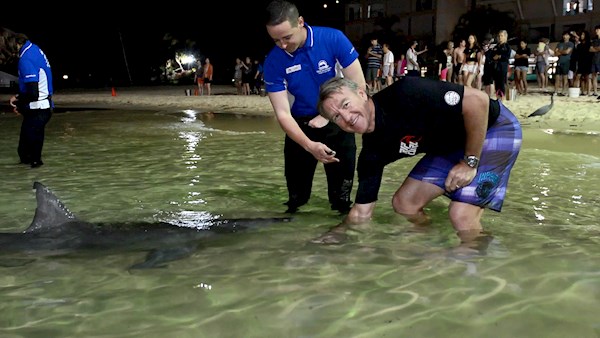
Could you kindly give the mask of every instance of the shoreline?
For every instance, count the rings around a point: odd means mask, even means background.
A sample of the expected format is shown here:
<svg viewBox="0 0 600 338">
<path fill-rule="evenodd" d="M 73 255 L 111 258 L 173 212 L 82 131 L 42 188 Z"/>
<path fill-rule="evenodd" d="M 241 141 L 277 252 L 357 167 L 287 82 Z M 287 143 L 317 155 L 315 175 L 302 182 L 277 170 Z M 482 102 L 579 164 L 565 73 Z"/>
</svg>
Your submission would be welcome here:
<svg viewBox="0 0 600 338">
<path fill-rule="evenodd" d="M 116 96 L 112 95 L 112 88 L 86 89 L 69 89 L 57 90 L 54 96 L 56 108 L 60 110 L 80 109 L 168 109 L 183 110 L 190 109 L 208 113 L 226 113 L 253 116 L 275 117 L 268 97 L 257 95 L 237 95 L 235 86 L 221 85 L 212 85 L 212 96 L 194 96 L 194 85 L 176 85 L 172 86 L 155 86 L 114 88 Z M 536 86 L 530 86 L 528 95 L 519 96 L 514 100 L 504 100 L 503 102 L 518 118 L 524 128 L 550 129 L 581 133 L 600 133 L 600 101 L 595 96 L 563 97 L 559 96 L 555 97 L 552 109 L 545 115 L 528 118 L 527 116 L 540 107 L 550 104 L 551 92 L 542 92 Z M 0 98 L 2 113 L 13 113 L 7 102 L 12 94 L 1 93 Z M 191 90 L 191 96 L 186 96 L 186 90 Z"/>
</svg>

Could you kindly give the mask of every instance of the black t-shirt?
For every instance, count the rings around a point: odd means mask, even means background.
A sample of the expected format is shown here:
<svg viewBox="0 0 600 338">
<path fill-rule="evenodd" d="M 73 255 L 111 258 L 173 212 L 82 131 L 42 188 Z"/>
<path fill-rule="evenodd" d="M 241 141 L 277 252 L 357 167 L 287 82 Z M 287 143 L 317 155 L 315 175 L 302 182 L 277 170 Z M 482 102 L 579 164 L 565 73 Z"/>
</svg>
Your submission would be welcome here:
<svg viewBox="0 0 600 338">
<path fill-rule="evenodd" d="M 527 48 L 521 48 L 519 47 L 516 51 L 514 63 L 515 68 L 516 67 L 520 66 L 527 67 L 529 66 L 529 62 L 528 59 L 530 54 L 531 56 L 531 52 L 530 48 L 526 47 Z M 523 54 L 527 55 L 527 58 L 516 58 L 516 56 L 521 55 Z"/>
<path fill-rule="evenodd" d="M 464 86 L 458 84 L 417 77 L 408 77 L 399 80 L 373 96 L 375 107 L 375 131 L 362 135 L 362 147 L 358 160 L 357 168 L 359 184 L 355 201 L 360 204 L 370 203 L 377 200 L 384 167 L 398 159 L 423 153 L 442 154 L 465 149 L 466 135 L 462 110 L 462 103 L 464 92 Z M 499 106 L 490 102 L 489 125 L 493 124 L 499 115 Z"/>
</svg>

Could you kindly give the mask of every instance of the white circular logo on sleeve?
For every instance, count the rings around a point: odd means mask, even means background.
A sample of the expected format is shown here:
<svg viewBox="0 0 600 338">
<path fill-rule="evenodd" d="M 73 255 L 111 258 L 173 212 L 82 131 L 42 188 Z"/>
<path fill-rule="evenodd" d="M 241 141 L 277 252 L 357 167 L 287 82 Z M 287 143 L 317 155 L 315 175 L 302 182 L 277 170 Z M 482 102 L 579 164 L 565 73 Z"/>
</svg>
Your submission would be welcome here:
<svg viewBox="0 0 600 338">
<path fill-rule="evenodd" d="M 451 106 L 457 105 L 458 104 L 460 100 L 460 96 L 457 92 L 453 91 L 449 91 L 444 95 L 444 99 L 447 104 Z"/>
</svg>

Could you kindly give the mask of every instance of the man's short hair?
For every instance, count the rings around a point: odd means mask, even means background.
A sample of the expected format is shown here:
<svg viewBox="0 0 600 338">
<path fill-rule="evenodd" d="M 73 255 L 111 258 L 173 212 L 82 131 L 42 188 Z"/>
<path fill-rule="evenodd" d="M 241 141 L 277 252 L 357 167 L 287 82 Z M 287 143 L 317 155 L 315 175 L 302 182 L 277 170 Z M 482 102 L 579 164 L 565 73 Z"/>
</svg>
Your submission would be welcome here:
<svg viewBox="0 0 600 338">
<path fill-rule="evenodd" d="M 298 20 L 299 16 L 299 12 L 297 6 L 289 1 L 281 0 L 272 0 L 267 6 L 264 15 L 264 19 L 265 25 L 270 26 L 275 26 L 287 21 L 294 23 Z"/>
</svg>

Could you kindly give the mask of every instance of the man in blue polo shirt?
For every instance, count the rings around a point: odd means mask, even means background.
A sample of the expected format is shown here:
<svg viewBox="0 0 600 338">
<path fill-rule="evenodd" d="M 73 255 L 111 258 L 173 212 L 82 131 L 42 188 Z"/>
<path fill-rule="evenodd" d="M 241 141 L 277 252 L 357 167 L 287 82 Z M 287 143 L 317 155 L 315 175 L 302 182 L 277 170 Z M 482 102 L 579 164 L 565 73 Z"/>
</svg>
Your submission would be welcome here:
<svg viewBox="0 0 600 338">
<path fill-rule="evenodd" d="M 38 46 L 30 42 L 24 34 L 19 34 L 14 38 L 15 48 L 18 53 L 19 60 L 18 65 L 19 93 L 11 97 L 9 102 L 15 112 L 23 116 L 19 141 L 18 152 L 21 163 L 30 165 L 33 169 L 43 164 L 41 157 L 45 134 L 45 127 L 52 115 L 54 105 L 51 97 L 53 93 L 52 74 L 48 58 Z"/>
<path fill-rule="evenodd" d="M 339 30 L 326 27 L 315 27 L 307 25 L 294 4 L 286 1 L 274 0 L 266 7 L 266 30 L 276 45 L 268 54 L 264 64 L 264 80 L 267 93 L 279 123 L 286 134 L 284 146 L 285 174 L 289 197 L 287 203 L 289 213 L 294 213 L 301 206 L 307 203 L 311 194 L 313 178 L 318 160 L 324 164 L 328 186 L 328 197 L 332 209 L 345 213 L 350 209 L 351 203 L 350 198 L 353 182 L 356 159 L 356 146 L 354 134 L 345 132 L 336 125 L 319 116 L 316 107 L 318 100 L 319 86 L 327 80 L 336 76 L 336 62 L 340 64 L 343 76 L 350 78 L 362 87 L 366 87 L 364 77 L 357 52 L 347 37 Z"/>
</svg>

